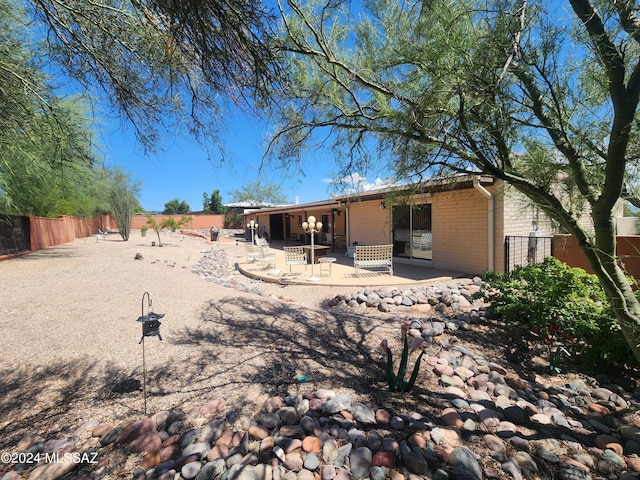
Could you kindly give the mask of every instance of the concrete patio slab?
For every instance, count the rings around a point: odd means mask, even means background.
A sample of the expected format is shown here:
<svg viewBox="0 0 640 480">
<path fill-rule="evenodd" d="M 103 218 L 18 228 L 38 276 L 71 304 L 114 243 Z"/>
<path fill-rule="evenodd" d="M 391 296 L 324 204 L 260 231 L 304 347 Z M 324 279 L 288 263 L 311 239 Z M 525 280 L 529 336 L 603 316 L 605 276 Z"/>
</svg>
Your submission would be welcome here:
<svg viewBox="0 0 640 480">
<path fill-rule="evenodd" d="M 267 282 L 286 284 L 299 284 L 329 286 L 359 286 L 363 287 L 445 283 L 457 278 L 467 278 L 471 276 L 462 272 L 444 271 L 431 268 L 428 262 L 420 264 L 413 263 L 409 264 L 394 258 L 393 270 L 394 274 L 390 276 L 387 272 L 371 270 L 360 270 L 358 275 L 353 265 L 353 259 L 346 256 L 344 251 L 328 252 L 327 256 L 335 258 L 335 262 L 331 262 L 330 275 L 324 273 L 321 277 L 321 265 L 317 263 L 313 265 L 309 264 L 305 266 L 298 265 L 292 266 L 292 273 L 289 273 L 289 267 L 285 263 L 283 244 L 272 242 L 269 247 L 268 255 L 275 255 L 275 262 L 267 264 L 256 261 L 250 262 L 243 257 L 237 264 L 237 268 L 243 275 Z M 324 265 L 323 270 L 329 269 Z M 312 276 L 315 280 L 309 280 Z"/>
</svg>

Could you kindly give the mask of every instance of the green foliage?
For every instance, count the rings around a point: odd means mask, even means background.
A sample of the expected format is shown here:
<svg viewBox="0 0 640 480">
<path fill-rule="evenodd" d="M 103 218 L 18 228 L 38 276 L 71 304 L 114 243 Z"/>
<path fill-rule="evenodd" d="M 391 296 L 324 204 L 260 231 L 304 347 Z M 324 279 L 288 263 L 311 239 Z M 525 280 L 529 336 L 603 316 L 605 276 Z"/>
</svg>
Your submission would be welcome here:
<svg viewBox="0 0 640 480">
<path fill-rule="evenodd" d="M 175 198 L 164 204 L 165 210 L 164 208 L 163 214 L 173 215 L 174 214 L 182 214 L 187 213 L 191 210 L 189 205 L 185 200 L 181 201 L 177 198 Z"/>
<path fill-rule="evenodd" d="M 583 269 L 570 267 L 553 257 L 546 257 L 542 263 L 516 267 L 511 273 L 488 272 L 483 278 L 486 283 L 478 296 L 491 305 L 497 313 L 501 314 L 506 322 L 523 323 L 540 337 L 549 348 L 550 370 L 557 372 L 560 355 L 569 349 L 580 350 L 580 358 L 591 363 L 600 361 L 625 362 L 632 358 L 629 348 L 619 328 L 606 296 L 596 276 L 586 273 Z"/>
<path fill-rule="evenodd" d="M 386 340 L 381 343 L 381 346 L 386 353 L 387 357 L 385 372 L 385 376 L 388 386 L 390 392 L 410 392 L 414 385 L 418 375 L 424 350 L 418 356 L 415 363 L 409 380 L 405 383 L 405 378 L 408 364 L 409 354 L 420 345 L 417 341 L 415 346 L 413 341 L 410 350 L 406 332 L 403 328 L 403 348 L 397 374 L 394 374 L 393 355 L 389 348 Z"/>
<path fill-rule="evenodd" d="M 242 217 L 236 213 L 232 212 L 225 215 L 225 227 L 228 228 L 243 228 L 244 223 Z"/>
<path fill-rule="evenodd" d="M 115 109 L 134 124 L 137 137 L 145 148 L 151 150 L 158 148 L 160 135 L 165 129 L 175 134 L 191 133 L 199 140 L 214 140 L 210 144 L 220 143 L 222 112 L 228 99 L 239 102 L 264 89 L 278 69 L 273 68 L 271 51 L 266 47 L 267 29 L 266 24 L 271 17 L 261 3 L 248 0 L 209 0 L 202 2 L 85 2 L 59 3 L 46 0 L 28 1 L 36 32 L 46 37 L 48 51 L 47 62 L 98 95 L 109 100 Z"/>
<path fill-rule="evenodd" d="M 491 175 L 496 181 L 496 193 L 504 186 L 520 193 L 563 230 L 572 235 L 605 288 L 617 320 L 636 358 L 640 361 L 640 305 L 622 271 L 612 260 L 616 257 L 613 218 L 623 191 L 633 197 L 640 164 L 639 96 L 628 93 L 640 91 L 640 66 L 640 26 L 630 2 L 604 2 L 593 0 L 571 0 L 559 16 L 557 4 L 548 0 L 533 0 L 398 2 L 394 0 L 366 1 L 366 7 L 354 12 L 349 2 L 317 0 L 279 2 L 283 23 L 278 47 L 286 58 L 289 84 L 275 93 L 283 95 L 271 109 L 276 127 L 268 147 L 284 166 L 298 161 L 323 144 L 330 147 L 344 174 L 388 169 L 401 183 L 418 182 L 441 177 Z"/>
<path fill-rule="evenodd" d="M 37 36 L 28 20 L 28 13 L 20 4 L 6 0 L 0 0 L 0 118 L 0 210 L 7 213 L 53 217 L 61 215 L 90 216 L 108 213 L 108 191 L 103 168 L 96 159 L 92 129 L 94 123 L 87 99 L 79 96 L 60 96 L 52 78 L 46 72 L 51 71 L 49 63 L 43 62 L 44 47 L 31 39 Z"/>
<path fill-rule="evenodd" d="M 232 190 L 230 193 L 233 202 L 246 202 L 252 205 L 258 206 L 263 205 L 276 205 L 289 203 L 286 197 L 282 190 L 282 186 L 278 184 L 271 184 L 266 182 L 256 181 L 243 185 L 241 189 Z"/>
<path fill-rule="evenodd" d="M 158 239 L 158 245 L 162 246 L 163 244 L 161 240 L 160 233 L 163 229 L 168 229 L 174 232 L 182 226 L 186 225 L 192 221 L 192 217 L 184 216 L 178 221 L 172 218 L 168 218 L 164 219 L 160 222 L 156 221 L 151 214 L 147 214 L 147 224 L 151 229 L 155 231 Z"/>
<path fill-rule="evenodd" d="M 218 189 L 216 189 L 210 195 L 205 192 L 203 194 L 203 212 L 210 213 L 218 214 L 222 214 L 226 213 L 227 209 L 222 202 L 222 197 L 221 197 Z"/>
<path fill-rule="evenodd" d="M 567 356 L 571 356 L 570 352 L 562 346 L 558 346 L 553 352 L 551 346 L 549 346 L 549 369 L 552 374 L 557 374 L 561 372 L 559 365 L 560 359 L 563 354 Z"/>
<path fill-rule="evenodd" d="M 135 209 L 139 204 L 135 196 L 139 190 L 140 186 L 139 182 L 133 182 L 128 174 L 117 168 L 109 172 L 109 200 L 112 212 L 118 225 L 119 232 L 124 241 L 128 241 L 131 229 L 131 219 Z"/>
</svg>

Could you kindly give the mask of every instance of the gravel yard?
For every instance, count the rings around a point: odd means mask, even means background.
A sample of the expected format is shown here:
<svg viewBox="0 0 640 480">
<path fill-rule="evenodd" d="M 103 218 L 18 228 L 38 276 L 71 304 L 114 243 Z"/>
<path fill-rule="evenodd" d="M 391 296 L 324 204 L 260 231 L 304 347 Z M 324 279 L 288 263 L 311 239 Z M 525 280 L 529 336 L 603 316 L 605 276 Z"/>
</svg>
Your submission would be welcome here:
<svg viewBox="0 0 640 480">
<path fill-rule="evenodd" d="M 637 479 L 640 471 L 640 391 L 637 380 L 611 373 L 593 378 L 575 371 L 549 376 L 546 360 L 523 343 L 523 332 L 509 329 L 481 309 L 444 318 L 422 305 L 407 306 L 403 314 L 386 314 L 357 302 L 351 307 L 331 299 L 355 292 L 316 285 L 283 285 L 247 279 L 234 268 L 244 258 L 244 246 L 226 238 L 212 244 L 196 237 L 163 233 L 163 247 L 154 247 L 136 231 L 127 243 L 112 234 L 106 240 L 84 239 L 0 263 L 0 454 L 19 455 L 32 445 L 57 451 L 94 452 L 101 462 L 82 465 L 65 478 L 173 478 L 200 479 L 197 472 L 229 468 L 228 478 L 239 479 L 240 464 L 230 466 L 240 439 L 252 438 L 242 453 L 257 449 L 261 457 L 248 455 L 246 475 L 271 472 L 263 478 L 313 478 L 321 472 L 329 478 L 406 478 L 479 479 L 484 478 Z M 423 336 L 426 354 L 414 389 L 408 394 L 394 394 L 384 390 L 384 354 L 378 345 L 386 338 L 392 351 L 399 351 L 401 321 L 414 337 Z M 145 292 L 149 292 L 153 311 L 162 314 L 161 338 L 145 337 L 147 413 L 141 387 L 143 377 L 140 315 L 148 313 Z M 6 463 L 0 466 L 1 480 L 64 478 L 56 462 L 34 468 Z M 358 445 L 344 464 L 328 454 L 329 436 Z M 274 443 L 306 431 L 305 438 L 285 456 Z M 216 443 L 192 443 L 215 425 L 225 429 Z M 305 442 L 316 444 L 324 440 L 321 459 L 303 446 Z M 329 393 L 349 403 L 328 409 Z M 205 459 L 188 452 L 196 447 L 208 452 Z M 290 402 L 269 417 L 265 409 Z M 292 410 L 299 425 L 285 422 Z M 454 285 L 441 289 L 444 304 L 444 292 L 459 289 Z M 398 441 L 399 451 L 384 448 Z M 139 436 L 123 440 L 133 429 Z M 155 440 L 156 448 L 140 443 Z M 527 350 L 514 355 L 516 345 Z"/>
<path fill-rule="evenodd" d="M 222 396 L 229 405 L 250 410 L 259 407 L 269 395 L 297 388 L 296 379 L 302 373 L 319 382 L 333 382 L 331 369 L 336 368 L 335 375 L 346 380 L 369 354 L 357 350 L 374 351 L 377 345 L 368 343 L 361 330 L 353 344 L 345 337 L 351 328 L 361 329 L 363 325 L 347 325 L 325 312 L 322 303 L 333 295 L 331 289 L 315 286 L 283 286 L 252 281 L 234 271 L 234 264 L 244 256 L 244 249 L 230 240 L 210 244 L 202 239 L 163 232 L 163 247 L 150 247 L 151 237 L 141 238 L 136 230 L 127 243 L 114 233 L 104 241 L 86 238 L 0 263 L 0 332 L 0 374 L 2 378 L 0 414 L 0 448 L 15 444 L 23 435 L 70 429 L 89 419 L 113 422 L 144 411 L 143 395 L 137 387 L 142 381 L 141 325 L 135 320 L 141 315 L 143 293 L 150 293 L 153 311 L 165 314 L 161 325 L 162 342 L 156 337 L 145 338 L 148 412 L 179 406 L 198 405 Z M 221 274 L 237 288 L 226 288 L 193 272 L 205 252 L 219 252 Z M 367 320 L 366 331 L 383 328 L 383 322 Z M 359 378 L 345 385 L 362 383 Z M 133 259 L 140 252 L 142 260 Z"/>
</svg>

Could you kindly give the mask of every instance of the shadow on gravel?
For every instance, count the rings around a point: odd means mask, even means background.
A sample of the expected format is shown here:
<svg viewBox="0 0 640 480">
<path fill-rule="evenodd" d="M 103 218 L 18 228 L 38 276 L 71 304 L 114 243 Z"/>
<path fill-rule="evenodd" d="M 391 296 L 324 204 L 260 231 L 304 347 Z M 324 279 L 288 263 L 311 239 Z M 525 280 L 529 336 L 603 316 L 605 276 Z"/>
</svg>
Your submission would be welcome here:
<svg viewBox="0 0 640 480">
<path fill-rule="evenodd" d="M 0 450 L 14 446 L 23 436 L 45 432 L 49 436 L 67 433 L 69 428 L 80 426 L 71 422 L 77 421 L 76 414 L 72 410 L 88 406 L 94 407 L 108 400 L 116 401 L 123 396 L 116 391 L 124 378 L 130 378 L 130 373 L 114 368 L 104 369 L 88 362 L 74 360 L 36 368 L 28 366 L 0 370 L 1 383 L 0 388 L 0 417 L 3 421 L 0 425 Z M 130 406 L 124 405 L 124 409 L 128 414 L 136 412 L 141 402 L 137 401 L 127 402 Z M 140 393 L 136 392 L 135 397 L 141 397 Z"/>
<path fill-rule="evenodd" d="M 426 414 L 439 412 L 447 401 L 445 397 L 420 386 L 420 377 L 414 390 L 409 394 L 395 394 L 384 391 L 384 358 L 378 344 L 382 339 L 399 340 L 400 330 L 397 324 L 391 320 L 339 311 L 303 309 L 295 303 L 275 302 L 259 298 L 251 300 L 229 297 L 221 301 L 209 304 L 203 311 L 201 317 L 202 322 L 195 327 L 184 329 L 168 341 L 176 344 L 196 346 L 193 361 L 201 370 L 209 371 L 205 378 L 197 379 L 195 374 L 191 382 L 205 381 L 203 387 L 229 392 L 229 387 L 240 390 L 248 385 L 260 387 L 260 392 L 267 396 L 309 392 L 322 388 L 349 392 L 355 396 L 354 401 L 364 402 L 374 408 L 384 407 L 396 412 L 418 410 Z M 425 364 L 421 376 L 429 375 Z M 301 376 L 306 377 L 303 382 L 298 381 Z"/>
<path fill-rule="evenodd" d="M 193 320 L 193 326 L 170 332 L 163 332 L 164 342 L 171 345 L 172 356 L 154 357 L 152 367 L 147 369 L 147 385 L 150 414 L 162 407 L 180 410 L 190 406 L 199 406 L 214 398 L 225 397 L 228 409 L 257 413 L 268 396 L 311 392 L 323 388 L 354 394 L 354 402 L 362 402 L 374 408 L 384 407 L 393 413 L 416 411 L 432 419 L 437 424 L 442 422 L 442 410 L 450 405 L 450 399 L 439 392 L 438 380 L 425 363 L 414 389 L 410 394 L 395 394 L 384 391 L 384 359 L 378 345 L 384 337 L 398 345 L 399 329 L 394 321 L 342 311 L 306 309 L 297 304 L 256 296 L 229 297 L 203 305 L 200 317 Z M 116 365 L 74 360 L 36 368 L 0 369 L 1 382 L 0 387 L 0 450 L 12 449 L 26 434 L 41 434 L 48 439 L 67 436 L 87 420 L 107 420 L 112 423 L 127 418 L 142 416 L 141 365 L 129 371 Z M 524 438 L 560 438 L 571 433 L 576 440 L 588 447 L 592 442 L 588 438 L 558 427 L 527 424 L 529 430 Z M 470 441 L 486 432 L 464 432 L 464 439 Z M 490 332 L 485 332 L 480 342 L 491 342 Z"/>
<path fill-rule="evenodd" d="M 364 393 L 375 380 L 375 361 L 371 356 L 372 345 L 367 345 L 367 340 L 374 331 L 385 328 L 384 322 L 360 317 L 344 318 L 325 312 L 302 309 L 299 305 L 288 303 L 275 303 L 258 298 L 251 300 L 236 298 L 227 298 L 219 302 L 209 304 L 202 313 L 201 322 L 197 327 L 185 329 L 169 341 L 179 344 L 198 346 L 200 354 L 195 358 L 203 363 L 213 362 L 218 366 L 211 371 L 211 380 L 215 382 L 216 375 L 223 373 L 235 382 L 261 384 L 267 393 L 282 393 L 279 387 L 296 384 L 299 376 L 304 375 L 318 387 L 349 388 L 358 393 Z"/>
</svg>

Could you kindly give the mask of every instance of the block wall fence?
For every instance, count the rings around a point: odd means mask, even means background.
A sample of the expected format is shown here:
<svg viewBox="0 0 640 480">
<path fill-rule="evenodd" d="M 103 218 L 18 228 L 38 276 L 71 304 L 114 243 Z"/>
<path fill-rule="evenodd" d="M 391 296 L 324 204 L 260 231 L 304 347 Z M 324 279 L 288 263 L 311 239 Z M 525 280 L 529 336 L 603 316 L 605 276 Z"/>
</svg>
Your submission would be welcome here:
<svg viewBox="0 0 640 480">
<path fill-rule="evenodd" d="M 617 238 L 617 255 L 622 266 L 627 275 L 640 279 L 640 236 L 619 236 Z M 571 235 L 554 235 L 554 256 L 563 262 L 571 266 L 581 268 L 590 273 L 594 273 L 589 265 L 586 258 Z"/>
<path fill-rule="evenodd" d="M 117 228 L 115 220 L 110 215 L 100 217 L 88 218 L 65 216 L 55 218 L 37 217 L 29 217 L 31 251 L 35 251 L 62 244 L 67 243 L 79 238 L 85 238 L 96 234 L 99 230 L 104 230 L 108 227 L 113 229 Z"/>
<path fill-rule="evenodd" d="M 220 229 L 224 228 L 225 214 L 186 214 L 184 215 L 152 215 L 156 222 L 159 223 L 168 218 L 172 218 L 177 221 L 180 221 L 183 216 L 191 217 L 191 221 L 182 228 L 187 229 L 204 230 L 208 230 L 213 227 L 216 227 Z M 131 229 L 139 230 L 142 226 L 147 224 L 147 219 L 146 215 L 135 215 L 132 219 Z"/>
<path fill-rule="evenodd" d="M 119 227 L 114 217 L 110 215 L 91 218 L 64 216 L 55 218 L 37 217 L 29 217 L 30 252 L 32 252 L 58 245 L 71 242 L 77 239 L 95 236 L 99 230 L 104 231 L 108 228 L 116 231 Z M 208 230 L 213 227 L 223 229 L 225 216 L 221 214 L 211 214 L 197 215 L 187 215 L 192 219 L 186 226 L 182 227 L 186 230 Z M 147 223 L 147 216 L 135 215 L 132 219 L 132 229 L 139 229 Z M 167 218 L 172 217 L 178 222 L 183 215 L 152 215 L 158 223 Z M 16 255 L 0 256 L 0 261 Z"/>
</svg>

